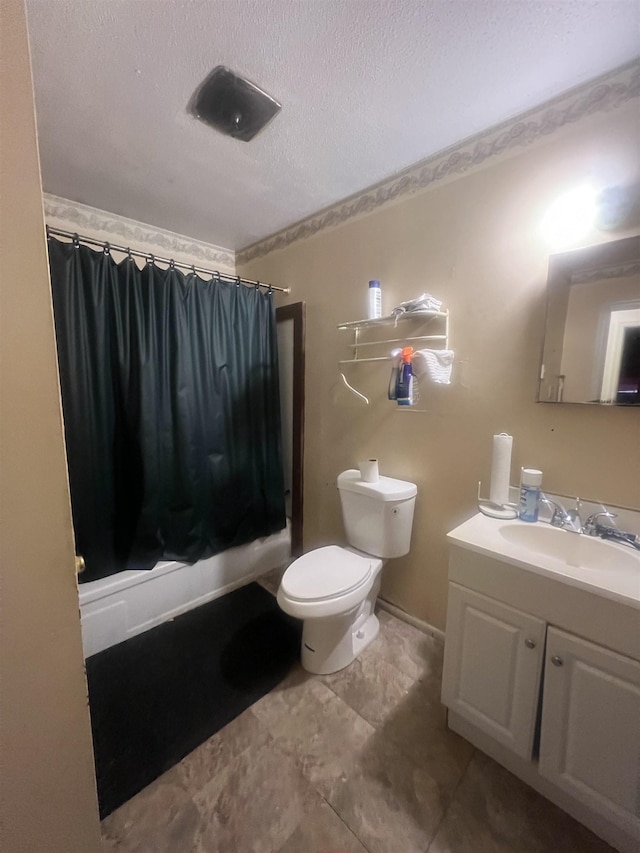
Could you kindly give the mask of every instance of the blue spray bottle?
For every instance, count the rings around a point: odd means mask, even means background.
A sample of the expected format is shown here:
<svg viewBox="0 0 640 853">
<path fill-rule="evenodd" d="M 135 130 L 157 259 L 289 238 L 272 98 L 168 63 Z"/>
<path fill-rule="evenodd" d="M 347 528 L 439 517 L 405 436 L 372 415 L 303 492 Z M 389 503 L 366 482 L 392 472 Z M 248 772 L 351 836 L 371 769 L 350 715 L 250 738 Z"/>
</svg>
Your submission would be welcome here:
<svg viewBox="0 0 640 853">
<path fill-rule="evenodd" d="M 401 406 L 410 406 L 414 404 L 414 379 L 411 362 L 413 353 L 413 347 L 404 347 L 402 350 L 400 367 L 398 375 L 398 379 L 396 393 L 397 404 Z"/>
</svg>

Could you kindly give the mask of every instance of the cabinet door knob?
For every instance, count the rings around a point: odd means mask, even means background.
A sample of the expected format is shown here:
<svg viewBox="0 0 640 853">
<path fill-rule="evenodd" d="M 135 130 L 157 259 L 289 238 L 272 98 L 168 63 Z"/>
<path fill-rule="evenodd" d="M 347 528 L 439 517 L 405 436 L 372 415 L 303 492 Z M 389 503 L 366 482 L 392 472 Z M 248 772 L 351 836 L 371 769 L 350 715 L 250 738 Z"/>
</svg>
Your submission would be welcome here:
<svg viewBox="0 0 640 853">
<path fill-rule="evenodd" d="M 530 649 L 534 649 L 536 646 L 536 644 L 534 640 L 527 638 L 524 642 L 526 647 Z"/>
<path fill-rule="evenodd" d="M 556 655 L 555 655 L 551 657 L 551 661 L 553 665 L 559 667 L 563 665 L 563 660 L 560 656 Z"/>
</svg>

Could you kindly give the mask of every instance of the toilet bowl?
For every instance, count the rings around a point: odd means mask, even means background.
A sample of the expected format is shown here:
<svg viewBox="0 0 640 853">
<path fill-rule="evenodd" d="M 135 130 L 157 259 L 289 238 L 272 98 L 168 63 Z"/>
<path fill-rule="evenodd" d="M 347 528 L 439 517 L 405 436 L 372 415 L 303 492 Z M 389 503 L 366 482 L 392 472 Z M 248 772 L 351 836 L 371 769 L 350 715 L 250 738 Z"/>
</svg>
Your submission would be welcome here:
<svg viewBox="0 0 640 853">
<path fill-rule="evenodd" d="M 277 595 L 278 604 L 285 613 L 303 620 L 301 659 L 303 667 L 312 673 L 327 674 L 348 666 L 378 635 L 379 625 L 374 609 L 380 586 L 380 575 L 387 558 L 405 555 L 409 549 L 416 489 L 414 484 L 381 476 L 376 483 L 365 483 L 357 470 L 351 469 L 339 475 L 338 480 L 345 529 L 350 546 L 329 545 L 311 551 L 294 561 L 284 574 Z"/>
<path fill-rule="evenodd" d="M 277 594 L 277 601 L 283 611 L 304 621 L 301 648 L 301 661 L 304 668 L 311 672 L 325 674 L 339 670 L 348 665 L 377 636 L 379 625 L 373 610 L 379 589 L 379 577 L 383 564 L 382 560 L 345 547 L 330 545 L 309 552 L 294 562 L 286 571 Z"/>
</svg>

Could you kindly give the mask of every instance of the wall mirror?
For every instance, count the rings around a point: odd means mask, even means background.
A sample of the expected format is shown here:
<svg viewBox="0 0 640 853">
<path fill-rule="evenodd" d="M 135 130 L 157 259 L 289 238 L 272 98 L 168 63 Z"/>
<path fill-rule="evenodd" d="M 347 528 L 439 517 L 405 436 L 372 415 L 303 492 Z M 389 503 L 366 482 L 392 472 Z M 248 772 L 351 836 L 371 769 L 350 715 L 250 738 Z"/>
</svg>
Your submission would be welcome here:
<svg viewBox="0 0 640 853">
<path fill-rule="evenodd" d="M 547 291 L 547 314 L 539 383 L 538 402 L 581 403 L 615 406 L 640 406 L 640 235 L 550 256 Z"/>
</svg>

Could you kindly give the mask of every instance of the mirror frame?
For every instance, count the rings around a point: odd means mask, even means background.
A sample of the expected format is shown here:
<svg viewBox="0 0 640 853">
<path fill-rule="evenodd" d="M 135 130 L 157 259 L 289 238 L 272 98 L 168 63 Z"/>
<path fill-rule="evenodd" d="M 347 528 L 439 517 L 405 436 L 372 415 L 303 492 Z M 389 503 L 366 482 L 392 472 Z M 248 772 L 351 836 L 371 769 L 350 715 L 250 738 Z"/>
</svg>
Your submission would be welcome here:
<svg viewBox="0 0 640 853">
<path fill-rule="evenodd" d="M 552 255 L 549 259 L 544 334 L 541 350 L 538 377 L 537 402 L 568 405 L 588 405 L 627 408 L 614 403 L 605 403 L 593 401 L 567 401 L 542 397 L 544 388 L 548 390 L 551 386 L 545 384 L 544 370 L 545 354 L 549 341 L 549 332 L 551 325 L 551 311 L 553 299 L 560 289 L 568 286 L 573 278 L 581 274 L 595 273 L 597 270 L 618 267 L 630 267 L 624 273 L 630 275 L 640 270 L 640 234 L 629 237 Z"/>
</svg>

